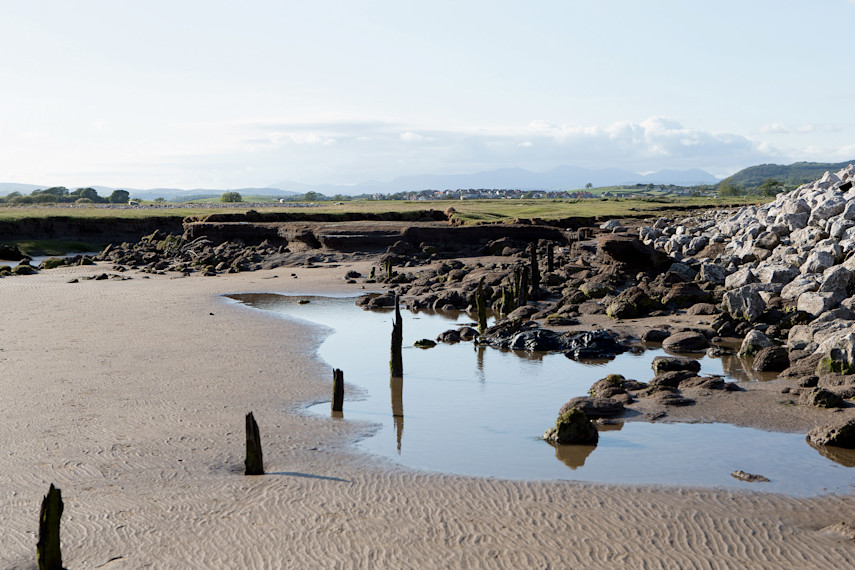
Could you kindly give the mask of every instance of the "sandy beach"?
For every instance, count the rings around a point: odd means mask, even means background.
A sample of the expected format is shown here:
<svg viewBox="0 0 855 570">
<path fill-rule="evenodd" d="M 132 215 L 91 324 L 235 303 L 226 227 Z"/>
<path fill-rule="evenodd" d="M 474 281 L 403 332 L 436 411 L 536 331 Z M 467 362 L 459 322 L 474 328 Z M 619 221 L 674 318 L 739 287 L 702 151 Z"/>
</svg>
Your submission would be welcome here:
<svg viewBox="0 0 855 570">
<path fill-rule="evenodd" d="M 325 332 L 227 301 L 221 295 L 240 292 L 334 293 L 362 291 L 342 278 L 348 267 L 280 269 L 207 278 L 196 275 L 182 279 L 128 272 L 125 280 L 68 280 L 110 271 L 108 264 L 93 267 L 60 268 L 32 276 L 0 279 L 4 315 L 0 349 L 0 451 L 4 458 L 0 467 L 0 568 L 34 568 L 39 505 L 51 482 L 62 489 L 65 506 L 62 530 L 63 558 L 67 568 L 845 568 L 855 562 L 855 543 L 827 527 L 855 520 L 851 495 L 803 499 L 760 493 L 688 488 L 611 486 L 565 482 L 532 482 L 460 477 L 414 471 L 355 452 L 350 443 L 371 431 L 371 425 L 306 415 L 301 408 L 329 398 L 332 371 L 314 357 Z M 244 477 L 244 414 L 253 411 L 261 429 L 267 476 Z"/>
</svg>

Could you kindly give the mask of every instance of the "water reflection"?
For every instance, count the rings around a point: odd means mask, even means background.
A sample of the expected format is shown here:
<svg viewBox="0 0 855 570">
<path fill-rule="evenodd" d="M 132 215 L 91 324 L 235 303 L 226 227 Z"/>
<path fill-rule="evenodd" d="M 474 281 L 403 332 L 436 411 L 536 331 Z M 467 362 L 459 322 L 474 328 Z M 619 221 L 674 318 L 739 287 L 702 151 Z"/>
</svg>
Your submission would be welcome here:
<svg viewBox="0 0 855 570">
<path fill-rule="evenodd" d="M 816 445 L 809 441 L 808 444 L 819 452 L 824 457 L 847 468 L 855 467 L 855 450 L 831 446 Z"/>
<path fill-rule="evenodd" d="M 549 443 L 555 450 L 555 454 L 556 458 L 566 465 L 572 470 L 576 470 L 584 465 L 586 460 L 596 449 L 596 445 L 565 445 Z"/>
<path fill-rule="evenodd" d="M 664 351 L 628 352 L 610 360 L 579 363 L 558 354 L 517 353 L 468 343 L 440 344 L 428 351 L 411 348 L 416 339 L 434 338 L 442 332 L 462 325 L 442 315 L 402 311 L 407 392 L 403 392 L 403 379 L 389 376 L 388 362 L 392 312 L 362 311 L 352 299 L 309 297 L 290 298 L 277 295 L 237 296 L 243 303 L 326 326 L 332 331 L 318 350 L 318 357 L 344 371 L 350 383 L 362 388 L 366 397 L 345 402 L 346 418 L 380 426 L 356 446 L 415 468 L 469 475 L 530 479 L 568 479 L 617 483 L 705 485 L 758 489 L 729 476 L 736 469 L 768 476 L 773 482 L 761 490 L 804 495 L 847 489 L 855 475 L 842 466 L 855 464 L 854 453 L 810 449 L 801 434 L 767 432 L 720 424 L 678 424 L 634 422 L 599 425 L 600 439 L 597 449 L 552 448 L 537 437 L 554 422 L 561 405 L 572 397 L 583 395 L 595 381 L 611 373 L 646 381 L 652 378 L 651 360 Z M 747 366 L 737 359 L 728 360 L 727 371 L 722 360 L 701 355 L 701 374 L 735 376 Z M 328 402 L 309 409 L 329 418 Z M 407 410 L 407 446 L 403 446 L 404 406 Z M 300 298 L 312 300 L 310 304 L 298 305 Z"/>
<path fill-rule="evenodd" d="M 391 376 L 390 381 L 391 405 L 396 434 L 396 447 L 399 455 L 401 451 L 404 424 L 403 399 L 403 377 L 397 376 Z"/>
</svg>

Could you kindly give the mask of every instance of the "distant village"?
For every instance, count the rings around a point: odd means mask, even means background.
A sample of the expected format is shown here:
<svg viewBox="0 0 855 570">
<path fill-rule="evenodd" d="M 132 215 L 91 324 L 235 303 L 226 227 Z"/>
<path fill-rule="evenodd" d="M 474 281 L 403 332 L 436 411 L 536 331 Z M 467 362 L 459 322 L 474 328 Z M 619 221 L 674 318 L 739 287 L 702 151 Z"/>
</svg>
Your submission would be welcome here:
<svg viewBox="0 0 855 570">
<path fill-rule="evenodd" d="M 716 187 L 698 186 L 685 187 L 670 185 L 637 184 L 618 187 L 612 187 L 608 190 L 593 192 L 587 189 L 570 191 L 566 190 L 551 191 L 543 190 L 497 189 L 426 190 L 385 194 L 377 193 L 358 197 L 358 198 L 378 200 L 400 200 L 419 201 L 442 200 L 508 199 L 573 199 L 618 197 L 628 195 L 635 197 L 652 196 L 660 196 L 664 193 L 676 196 L 714 195 Z"/>
</svg>

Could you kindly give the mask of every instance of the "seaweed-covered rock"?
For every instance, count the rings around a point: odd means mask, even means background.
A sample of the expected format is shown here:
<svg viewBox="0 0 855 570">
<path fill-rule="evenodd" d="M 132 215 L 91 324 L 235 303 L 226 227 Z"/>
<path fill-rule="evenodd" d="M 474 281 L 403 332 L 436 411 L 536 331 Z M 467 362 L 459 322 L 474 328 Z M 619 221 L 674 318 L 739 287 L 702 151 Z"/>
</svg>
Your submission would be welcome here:
<svg viewBox="0 0 855 570">
<path fill-rule="evenodd" d="M 581 410 L 589 419 L 594 419 L 618 416 L 623 413 L 625 409 L 623 403 L 609 397 L 583 397 L 574 398 L 565 403 L 559 411 L 559 416 L 573 408 Z"/>
<path fill-rule="evenodd" d="M 414 342 L 414 347 L 419 348 L 430 348 L 435 347 L 437 343 L 430 339 L 421 339 Z"/>
<path fill-rule="evenodd" d="M 580 409 L 572 408 L 560 414 L 553 427 L 547 429 L 542 438 L 550 442 L 561 444 L 579 444 L 596 445 L 598 441 L 598 432 L 595 426 Z"/>
<path fill-rule="evenodd" d="M 547 329 L 533 329 L 520 332 L 511 339 L 508 348 L 512 350 L 541 351 L 557 351 L 563 348 L 562 336 L 558 333 Z"/>
</svg>

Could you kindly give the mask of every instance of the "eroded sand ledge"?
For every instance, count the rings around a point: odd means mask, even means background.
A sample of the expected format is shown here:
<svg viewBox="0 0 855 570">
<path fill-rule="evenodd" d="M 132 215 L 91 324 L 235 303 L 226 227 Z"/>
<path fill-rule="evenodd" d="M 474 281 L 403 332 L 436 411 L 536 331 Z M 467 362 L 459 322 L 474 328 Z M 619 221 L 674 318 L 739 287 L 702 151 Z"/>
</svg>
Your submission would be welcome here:
<svg viewBox="0 0 855 570">
<path fill-rule="evenodd" d="M 69 568 L 126 568 L 487 567 L 839 568 L 853 565 L 855 546 L 838 535 L 818 529 L 855 518 L 851 495 L 804 499 L 716 490 L 592 485 L 569 482 L 516 482 L 426 474 L 375 461 L 352 451 L 349 442 L 370 430 L 370 426 L 300 414 L 301 403 L 328 399 L 330 368 L 316 363 L 313 355 L 322 333 L 223 300 L 219 295 L 237 292 L 333 292 L 347 290 L 341 278 L 346 268 L 285 269 L 207 278 L 133 275 L 133 280 L 65 282 L 71 277 L 97 274 L 107 267 L 58 268 L 32 277 L 0 279 L 0 297 L 5 314 L 0 356 L 0 449 L 1 521 L 0 568 L 34 568 L 38 505 L 51 482 L 62 488 L 66 506 L 63 524 L 64 561 Z M 268 476 L 243 477 L 243 415 L 252 409 L 261 426 Z"/>
</svg>

